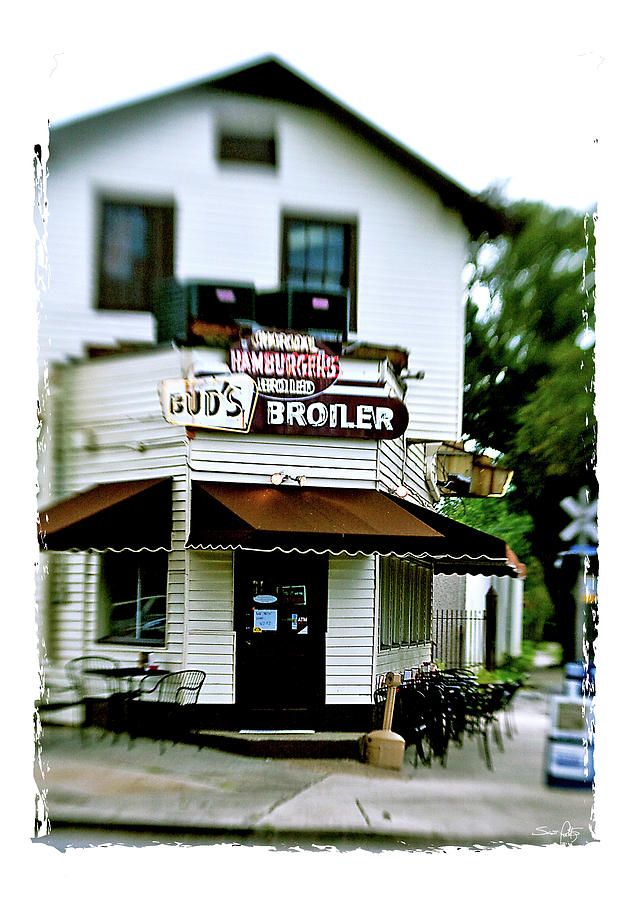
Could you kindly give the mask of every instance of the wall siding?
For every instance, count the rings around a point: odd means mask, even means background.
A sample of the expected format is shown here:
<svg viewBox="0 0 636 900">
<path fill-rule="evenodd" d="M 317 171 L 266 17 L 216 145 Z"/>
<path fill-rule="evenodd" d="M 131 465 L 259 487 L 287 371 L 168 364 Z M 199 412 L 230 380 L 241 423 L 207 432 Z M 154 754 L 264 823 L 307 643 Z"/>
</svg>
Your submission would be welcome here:
<svg viewBox="0 0 636 900">
<path fill-rule="evenodd" d="M 233 703 L 235 696 L 235 658 L 236 640 L 233 618 L 233 554 L 229 552 L 210 552 L 188 551 L 188 584 L 186 606 L 187 651 L 186 666 L 205 670 L 206 677 L 200 697 L 200 703 Z"/>
<path fill-rule="evenodd" d="M 404 438 L 396 440 L 378 442 L 378 483 L 385 489 L 391 489 L 404 482 L 404 469 L 403 465 L 404 453 Z"/>
<path fill-rule="evenodd" d="M 177 211 L 175 261 L 177 277 L 254 282 L 259 289 L 276 287 L 279 275 L 281 215 L 285 209 L 353 218 L 358 222 L 358 273 L 359 339 L 404 347 L 411 352 L 410 368 L 426 370 L 425 381 L 410 383 L 408 401 L 411 413 L 410 436 L 456 440 L 460 436 L 463 351 L 463 287 L 461 277 L 466 255 L 466 234 L 459 215 L 443 207 L 435 193 L 334 122 L 317 113 L 281 103 L 215 95 L 206 90 L 191 89 L 143 106 L 143 116 L 128 108 L 52 133 L 48 198 L 51 215 L 48 244 L 51 283 L 40 323 L 42 357 L 56 359 L 79 355 L 87 344 L 113 345 L 120 341 L 153 340 L 154 328 L 150 314 L 102 312 L 95 308 L 94 256 L 100 194 L 137 197 L 145 202 L 173 200 Z M 220 164 L 214 158 L 213 135 L 217 124 L 231 114 L 236 119 L 266 115 L 275 127 L 279 145 L 279 166 L 274 171 Z"/>
<path fill-rule="evenodd" d="M 57 369 L 52 376 L 49 416 L 44 428 L 55 436 L 47 460 L 42 460 L 50 473 L 45 488 L 46 504 L 88 488 L 97 483 L 152 477 L 169 477 L 184 472 L 187 442 L 183 430 L 167 424 L 162 416 L 157 392 L 160 380 L 180 375 L 179 359 L 173 350 L 153 352 L 85 361 L 72 366 Z"/>
<path fill-rule="evenodd" d="M 372 702 L 373 666 L 373 654 L 375 638 L 375 566 L 373 557 L 356 556 L 352 558 L 330 557 L 328 589 L 329 596 L 326 644 L 326 704 L 346 703 L 361 704 Z"/>
<path fill-rule="evenodd" d="M 424 662 L 430 662 L 432 659 L 432 648 L 430 642 L 426 642 L 409 647 L 386 650 L 379 651 L 377 655 L 376 668 L 376 674 L 381 675 L 390 672 L 396 672 L 402 674 L 405 670 L 418 667 Z"/>
<path fill-rule="evenodd" d="M 426 462 L 425 445 L 420 443 L 408 444 L 405 465 L 404 482 L 407 487 L 413 490 L 422 497 L 430 502 L 434 502 L 438 499 L 433 496 L 425 477 Z"/>
<path fill-rule="evenodd" d="M 211 433 L 197 435 L 190 445 L 192 471 L 202 480 L 234 482 L 269 483 L 271 474 L 282 470 L 295 475 L 305 475 L 309 486 L 336 486 L 346 488 L 374 488 L 376 483 L 376 445 L 373 441 L 322 438 L 282 437 L 263 435 L 242 436 L 228 434 L 218 438 Z"/>
</svg>

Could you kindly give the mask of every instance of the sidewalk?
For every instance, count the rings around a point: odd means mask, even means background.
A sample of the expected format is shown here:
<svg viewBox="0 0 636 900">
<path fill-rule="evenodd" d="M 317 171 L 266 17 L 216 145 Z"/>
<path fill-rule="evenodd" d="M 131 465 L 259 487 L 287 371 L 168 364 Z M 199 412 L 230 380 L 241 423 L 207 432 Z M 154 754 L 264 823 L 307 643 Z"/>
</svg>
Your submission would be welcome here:
<svg viewBox="0 0 636 900">
<path fill-rule="evenodd" d="M 530 689 L 517 695 L 514 717 L 517 731 L 511 740 L 502 725 L 505 752 L 501 753 L 492 741 L 494 772 L 486 768 L 477 739 L 466 739 L 463 747 L 452 747 L 445 769 L 435 760 L 432 767 L 414 766 L 410 749 L 400 771 L 380 769 L 352 760 L 301 760 L 246 757 L 212 749 L 120 737 L 117 741 L 91 728 L 84 741 L 74 728 L 45 728 L 41 756 L 44 775 L 36 779 L 44 789 L 52 838 L 58 829 L 71 825 L 125 829 L 161 830 L 165 833 L 193 833 L 249 835 L 258 838 L 291 835 L 320 836 L 327 841 L 346 834 L 361 841 L 383 838 L 401 843 L 481 845 L 558 843 L 564 821 L 578 831 L 577 845 L 591 841 L 590 820 L 593 797 L 592 790 L 547 788 L 543 782 L 543 756 L 547 723 L 545 693 Z"/>
</svg>

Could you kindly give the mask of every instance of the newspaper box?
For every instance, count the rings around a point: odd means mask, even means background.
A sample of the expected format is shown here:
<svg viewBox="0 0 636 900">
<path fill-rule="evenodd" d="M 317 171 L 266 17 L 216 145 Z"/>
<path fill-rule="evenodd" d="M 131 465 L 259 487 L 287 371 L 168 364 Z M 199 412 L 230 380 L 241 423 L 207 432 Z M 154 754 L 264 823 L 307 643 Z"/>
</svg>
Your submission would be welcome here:
<svg viewBox="0 0 636 900">
<path fill-rule="evenodd" d="M 545 753 L 545 780 L 548 785 L 559 786 L 591 785 L 594 777 L 593 699 L 583 696 L 574 697 L 561 695 L 550 697 L 550 724 Z"/>
</svg>

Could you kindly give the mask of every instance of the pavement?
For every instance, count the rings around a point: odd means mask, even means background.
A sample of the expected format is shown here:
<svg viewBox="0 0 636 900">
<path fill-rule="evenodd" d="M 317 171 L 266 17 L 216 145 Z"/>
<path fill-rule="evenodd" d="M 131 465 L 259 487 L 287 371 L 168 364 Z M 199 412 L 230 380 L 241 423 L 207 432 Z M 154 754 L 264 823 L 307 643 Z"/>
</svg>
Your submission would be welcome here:
<svg viewBox="0 0 636 900">
<path fill-rule="evenodd" d="M 206 747 L 104 735 L 100 730 L 45 726 L 39 744 L 35 776 L 40 792 L 36 841 L 70 847 L 93 844 L 105 839 L 125 843 L 212 843 L 223 840 L 283 847 L 292 843 L 397 847 L 544 845 L 567 842 L 579 846 L 595 840 L 592 829 L 593 793 L 590 788 L 557 788 L 544 785 L 544 755 L 549 692 L 559 692 L 563 673 L 547 668 L 532 674 L 532 688 L 519 692 L 513 705 L 514 735 L 508 738 L 502 721 L 503 753 L 491 742 L 494 771 L 487 770 L 478 739 L 467 737 L 461 747 L 452 745 L 445 768 L 434 760 L 432 766 L 415 765 L 413 751 L 408 749 L 401 770 L 383 769 L 350 759 L 272 759 L 243 756 Z"/>
</svg>

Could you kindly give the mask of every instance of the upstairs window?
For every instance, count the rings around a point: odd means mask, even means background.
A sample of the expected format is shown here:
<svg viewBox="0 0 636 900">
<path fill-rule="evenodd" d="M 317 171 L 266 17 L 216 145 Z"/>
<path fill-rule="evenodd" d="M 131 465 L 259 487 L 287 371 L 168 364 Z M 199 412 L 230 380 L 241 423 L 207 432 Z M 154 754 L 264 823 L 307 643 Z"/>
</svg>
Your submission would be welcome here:
<svg viewBox="0 0 636 900">
<path fill-rule="evenodd" d="M 247 163 L 275 167 L 277 163 L 276 152 L 276 138 L 272 135 L 250 135 L 221 131 L 217 137 L 217 155 L 220 162 L 228 162 Z"/>
<path fill-rule="evenodd" d="M 292 288 L 322 289 L 326 291 L 349 290 L 349 330 L 357 331 L 356 283 L 357 279 L 357 229 L 354 222 L 283 216 L 281 282 Z"/>
<path fill-rule="evenodd" d="M 102 556 L 99 601 L 99 641 L 129 644 L 143 646 L 163 646 L 165 642 L 167 581 L 168 573 L 168 553 L 163 551 L 124 551 L 106 553 Z"/>
<path fill-rule="evenodd" d="M 158 278 L 173 276 L 174 266 L 174 207 L 170 205 L 145 205 L 131 202 L 103 201 L 101 209 L 101 221 L 98 270 L 99 274 L 98 305 L 99 309 L 120 310 L 151 311 L 153 287 Z"/>
</svg>

